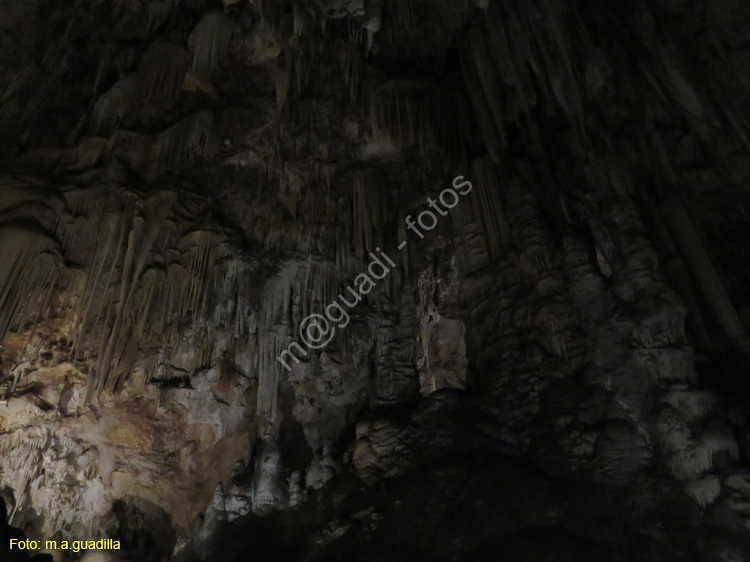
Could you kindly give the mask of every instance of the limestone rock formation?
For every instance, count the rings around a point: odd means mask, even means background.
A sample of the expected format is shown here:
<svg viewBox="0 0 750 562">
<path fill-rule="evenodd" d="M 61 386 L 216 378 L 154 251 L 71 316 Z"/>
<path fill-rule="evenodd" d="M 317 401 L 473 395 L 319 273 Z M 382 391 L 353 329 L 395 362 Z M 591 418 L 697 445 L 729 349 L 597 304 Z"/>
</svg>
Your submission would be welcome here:
<svg viewBox="0 0 750 562">
<path fill-rule="evenodd" d="M 0 506 L 0 558 L 136 562 L 489 560 L 750 561 L 750 293 L 750 4 L 736 0 L 638 0 L 617 4 L 591 0 L 100 0 L 71 3 L 0 0 L 0 330 Z M 119 550 L 59 548 L 63 541 L 118 540 Z M 10 550 L 10 532 L 45 544 L 32 551 Z"/>
</svg>

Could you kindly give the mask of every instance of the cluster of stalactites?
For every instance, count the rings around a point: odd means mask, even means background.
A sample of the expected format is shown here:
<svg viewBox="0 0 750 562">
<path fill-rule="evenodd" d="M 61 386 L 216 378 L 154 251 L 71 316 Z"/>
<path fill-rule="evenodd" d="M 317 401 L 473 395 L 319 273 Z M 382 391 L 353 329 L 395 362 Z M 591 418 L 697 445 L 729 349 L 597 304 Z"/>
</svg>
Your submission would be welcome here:
<svg viewBox="0 0 750 562">
<path fill-rule="evenodd" d="M 149 378 L 162 364 L 174 364 L 188 374 L 216 359 L 216 354 L 230 354 L 237 335 L 247 335 L 252 289 L 246 281 L 248 269 L 238 261 L 235 244 L 225 235 L 200 226 L 198 219 L 206 206 L 198 201 L 187 201 L 191 195 L 166 189 L 142 198 L 121 188 L 93 188 L 66 192 L 64 213 L 47 230 L 29 219 L 6 222 L 0 228 L 0 244 L 4 249 L 0 266 L 0 341 L 10 331 L 27 332 L 27 345 L 40 322 L 55 318 L 69 339 L 72 359 L 91 362 L 87 401 L 107 390 L 118 388 L 139 364 Z M 193 338 L 188 347 L 194 351 L 185 355 L 183 342 L 189 325 Z"/>
<path fill-rule="evenodd" d="M 342 286 L 341 274 L 332 263 L 308 260 L 302 263 L 294 262 L 284 265 L 277 275 L 273 276 L 267 281 L 260 299 L 261 307 L 258 313 L 257 346 L 257 370 L 259 379 L 257 411 L 268 420 L 273 420 L 276 416 L 278 397 L 278 386 L 283 367 L 277 357 L 292 343 L 302 344 L 302 353 L 294 351 L 295 358 L 306 360 L 310 351 L 297 337 L 300 325 L 305 318 L 312 314 L 323 314 L 327 306 L 337 298 Z M 287 362 L 293 365 L 295 360 L 287 357 Z"/>
<path fill-rule="evenodd" d="M 37 321 L 41 313 L 50 306 L 52 297 L 50 290 L 58 276 L 62 265 L 62 254 L 58 243 L 52 238 L 35 221 L 18 219 L 0 225 L 0 246 L 3 250 L 0 259 L 0 342 L 10 330 L 17 330 Z"/>
<path fill-rule="evenodd" d="M 461 67 L 472 106 L 486 147 L 495 163 L 500 163 L 502 154 L 508 145 L 507 123 L 523 123 L 540 95 L 554 100 L 583 134 L 583 101 L 573 64 L 572 31 L 560 5 L 550 0 L 538 0 L 531 2 L 513 2 L 503 4 L 502 11 L 499 2 L 489 2 L 485 26 L 469 28 L 459 39 L 459 52 Z"/>
<path fill-rule="evenodd" d="M 379 85 L 372 94 L 370 109 L 372 125 L 387 135 L 397 146 L 404 147 L 417 145 L 425 157 L 431 147 L 447 162 L 454 162 L 464 151 L 465 147 L 472 145 L 475 135 L 471 128 L 471 119 L 462 111 L 466 108 L 460 93 L 445 85 L 433 82 L 416 80 L 392 80 Z"/>
</svg>

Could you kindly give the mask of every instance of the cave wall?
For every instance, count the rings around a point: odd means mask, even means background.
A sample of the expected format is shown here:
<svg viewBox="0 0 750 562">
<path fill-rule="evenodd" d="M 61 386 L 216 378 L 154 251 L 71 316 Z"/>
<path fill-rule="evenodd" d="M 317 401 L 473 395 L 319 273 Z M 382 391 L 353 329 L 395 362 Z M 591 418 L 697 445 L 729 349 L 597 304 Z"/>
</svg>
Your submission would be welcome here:
<svg viewBox="0 0 750 562">
<path fill-rule="evenodd" d="M 584 1 L 243 2 L 121 1 L 0 3 L 3 85 L 0 119 L 0 380 L 0 486 L 10 505 L 11 521 L 33 537 L 123 537 L 131 557 L 210 557 L 217 540 L 245 521 L 291 514 L 312 534 L 304 556 L 346 554 L 347 541 L 402 542 L 376 533 L 397 527 L 398 509 L 381 520 L 371 504 L 342 523 L 340 495 L 410 482 L 426 497 L 489 470 L 483 463 L 451 466 L 465 455 L 524 459 L 533 469 L 498 460 L 502 477 L 466 485 L 506 488 L 517 470 L 520 490 L 541 486 L 524 471 L 541 470 L 564 482 L 587 482 L 621 504 L 636 535 L 648 534 L 636 521 L 676 521 L 658 534 L 653 559 L 688 559 L 677 543 L 694 545 L 703 560 L 741 560 L 750 509 L 747 421 L 748 239 L 749 8 L 731 0 L 632 2 L 616 6 Z M 640 555 L 584 517 L 580 496 L 566 492 L 546 514 L 545 499 L 494 498 L 519 510 L 520 528 L 555 527 L 554 540 L 629 560 Z M 304 317 L 321 312 L 367 268 L 373 252 L 384 252 L 397 263 L 362 299 L 328 345 L 285 367 L 276 357 L 297 339 Z M 421 239 L 405 226 L 460 177 L 472 187 Z M 414 539 L 423 556 L 480 556 L 473 551 L 495 539 L 478 523 L 447 544 Z M 536 539 L 509 522 L 498 524 L 508 553 Z M 418 484 L 435 462 L 449 462 L 455 481 L 438 474 L 428 490 Z M 440 513 L 465 508 L 427 498 L 423 503 Z M 588 513 L 609 513 L 602 503 Z"/>
</svg>

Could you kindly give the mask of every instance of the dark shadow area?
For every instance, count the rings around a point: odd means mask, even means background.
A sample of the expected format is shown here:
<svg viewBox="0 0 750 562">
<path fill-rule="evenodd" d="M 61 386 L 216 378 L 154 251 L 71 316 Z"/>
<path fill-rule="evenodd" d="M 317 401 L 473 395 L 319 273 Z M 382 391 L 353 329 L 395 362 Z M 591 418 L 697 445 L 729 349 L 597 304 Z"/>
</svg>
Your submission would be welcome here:
<svg viewBox="0 0 750 562">
<path fill-rule="evenodd" d="M 14 542 L 14 548 L 10 549 L 11 540 L 22 542 L 27 538 L 21 530 L 10 525 L 6 506 L 4 498 L 0 498 L 0 559 L 4 562 L 53 562 L 53 558 L 47 554 L 38 554 L 33 556 L 29 556 L 29 551 L 15 548 L 16 543 Z"/>
</svg>

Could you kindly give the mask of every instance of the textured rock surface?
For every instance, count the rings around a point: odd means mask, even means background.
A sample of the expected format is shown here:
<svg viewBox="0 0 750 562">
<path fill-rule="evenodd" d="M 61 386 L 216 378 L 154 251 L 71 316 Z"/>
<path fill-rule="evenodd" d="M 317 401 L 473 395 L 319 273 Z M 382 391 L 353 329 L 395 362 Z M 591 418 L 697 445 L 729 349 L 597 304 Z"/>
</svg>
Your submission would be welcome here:
<svg viewBox="0 0 750 562">
<path fill-rule="evenodd" d="M 116 553 L 86 553 L 84 560 L 521 560 L 750 560 L 750 427 L 749 423 L 750 233 L 750 7 L 735 0 L 630 2 L 622 6 L 589 1 L 295 0 L 12 2 L 0 2 L 0 336 L 0 488 L 13 524 L 34 539 L 119 539 L 124 549 Z M 296 341 L 303 318 L 326 310 L 367 269 L 374 251 L 396 263 L 352 309 L 325 349 L 307 350 L 285 368 L 276 357 Z M 407 228 L 458 176 L 472 187 L 421 236 Z M 79 560 L 83 553 L 56 553 L 58 559 Z"/>
</svg>

